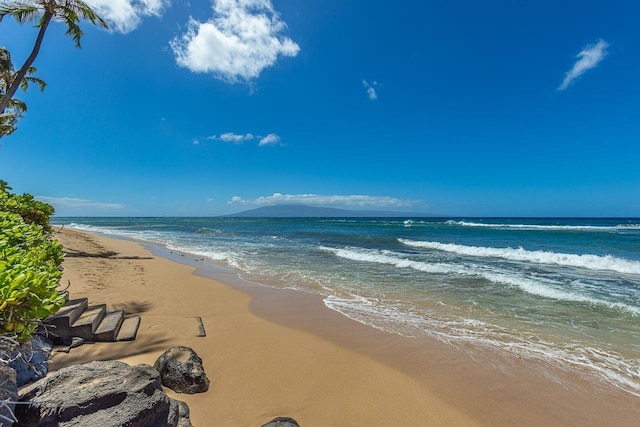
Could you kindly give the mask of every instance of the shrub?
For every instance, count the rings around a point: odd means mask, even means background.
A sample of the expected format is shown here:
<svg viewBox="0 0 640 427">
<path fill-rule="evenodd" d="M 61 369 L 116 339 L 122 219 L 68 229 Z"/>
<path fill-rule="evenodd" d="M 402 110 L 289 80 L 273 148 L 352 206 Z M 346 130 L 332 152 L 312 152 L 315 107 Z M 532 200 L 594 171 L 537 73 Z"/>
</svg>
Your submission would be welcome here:
<svg viewBox="0 0 640 427">
<path fill-rule="evenodd" d="M 0 186 L 0 211 L 15 213 L 21 216 L 26 223 L 40 225 L 45 231 L 50 232 L 49 219 L 54 213 L 54 208 L 50 205 L 46 203 L 38 201 L 30 194 L 26 193 L 21 195 L 8 193 L 4 188 L 11 188 L 6 186 L 6 182 L 4 186 Z"/>
<path fill-rule="evenodd" d="M 36 200 L 29 194 L 18 195 L 10 193 L 11 188 L 4 181 L 0 180 L 0 337 L 26 341 L 36 329 L 40 320 L 56 313 L 65 302 L 64 297 L 59 294 L 57 288 L 62 273 L 59 267 L 63 259 L 62 245 L 49 238 L 49 217 L 55 212 L 52 206 Z"/>
<path fill-rule="evenodd" d="M 58 292 L 57 287 L 62 273 L 58 267 L 61 263 L 63 258 L 62 246 L 55 241 L 49 239 L 40 226 L 25 223 L 19 215 L 7 212 L 0 212 L 0 334 L 16 337 L 20 340 L 28 339 L 35 330 L 40 320 L 56 313 L 66 300 Z"/>
</svg>

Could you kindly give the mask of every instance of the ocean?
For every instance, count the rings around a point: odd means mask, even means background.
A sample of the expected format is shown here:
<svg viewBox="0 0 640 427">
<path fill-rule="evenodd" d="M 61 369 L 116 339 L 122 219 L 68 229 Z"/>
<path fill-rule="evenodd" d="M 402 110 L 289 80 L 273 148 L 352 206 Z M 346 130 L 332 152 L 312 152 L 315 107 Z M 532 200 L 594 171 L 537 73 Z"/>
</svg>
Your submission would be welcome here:
<svg viewBox="0 0 640 427">
<path fill-rule="evenodd" d="M 233 269 L 242 279 L 272 287 L 295 289 L 322 295 L 327 307 L 357 321 L 385 331 L 417 339 L 431 337 L 479 357 L 501 356 L 495 360 L 526 359 L 538 365 L 542 371 L 549 366 L 577 373 L 589 381 L 605 383 L 640 397 L 640 219 L 490 218 L 219 218 L 55 218 L 53 222 L 68 227 L 156 244 Z"/>
</svg>

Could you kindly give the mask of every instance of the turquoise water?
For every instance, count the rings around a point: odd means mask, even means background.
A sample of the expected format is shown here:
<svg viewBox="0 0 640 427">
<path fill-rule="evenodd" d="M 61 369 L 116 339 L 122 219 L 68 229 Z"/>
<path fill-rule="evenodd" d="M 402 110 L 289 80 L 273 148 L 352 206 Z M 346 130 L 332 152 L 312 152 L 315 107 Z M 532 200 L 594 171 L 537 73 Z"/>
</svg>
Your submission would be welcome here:
<svg viewBox="0 0 640 427">
<path fill-rule="evenodd" d="M 496 351 L 508 357 L 520 357 L 573 370 L 590 379 L 606 382 L 640 397 L 640 219 L 503 219 L 415 218 L 411 219 L 265 218 L 56 218 L 56 223 L 79 229 L 162 244 L 173 250 L 189 253 L 236 269 L 242 278 L 270 286 L 298 289 L 323 295 L 326 306 L 353 319 L 380 329 L 410 337 L 432 337 L 469 351 Z"/>
</svg>

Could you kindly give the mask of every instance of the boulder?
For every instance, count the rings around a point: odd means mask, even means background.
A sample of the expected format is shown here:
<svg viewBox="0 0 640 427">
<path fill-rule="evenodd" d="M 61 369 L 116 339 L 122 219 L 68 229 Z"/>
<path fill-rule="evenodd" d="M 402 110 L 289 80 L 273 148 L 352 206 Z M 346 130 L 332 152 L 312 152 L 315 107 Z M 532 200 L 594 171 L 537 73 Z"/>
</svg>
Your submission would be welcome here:
<svg viewBox="0 0 640 427">
<path fill-rule="evenodd" d="M 63 368 L 53 375 L 43 379 L 20 390 L 19 399 L 26 404 L 16 406 L 16 415 L 20 426 L 62 427 L 83 426 L 119 427 L 123 426 L 134 427 L 167 426 L 175 427 L 177 423 L 176 417 L 170 418 L 171 401 L 162 388 L 158 372 L 149 365 L 130 366 L 124 363 L 115 361 L 95 362 Z"/>
<path fill-rule="evenodd" d="M 10 402 L 16 402 L 18 398 L 18 390 L 16 382 L 16 371 L 6 364 L 0 361 L 0 426 L 11 426 L 15 420 L 13 413 L 15 405 Z"/>
<path fill-rule="evenodd" d="M 263 425 L 262 427 L 300 427 L 298 423 L 293 419 L 288 417 L 278 417 L 268 423 Z"/>
<path fill-rule="evenodd" d="M 168 349 L 158 358 L 154 364 L 154 368 L 159 372 L 161 379 L 163 385 L 178 393 L 182 393 L 191 394 L 205 392 L 208 390 L 210 382 L 205 373 L 202 364 L 202 360 L 192 348 L 181 346 L 176 346 Z"/>
<path fill-rule="evenodd" d="M 20 387 L 30 382 L 36 381 L 45 377 L 48 371 L 48 360 L 54 344 L 48 339 L 39 335 L 34 335 L 30 342 L 20 345 L 9 357 L 10 361 L 9 366 L 16 371 L 16 378 L 17 386 Z"/>
<path fill-rule="evenodd" d="M 173 399 L 171 399 L 171 403 L 169 419 L 169 424 L 173 425 L 174 421 L 176 423 L 176 427 L 192 427 L 190 420 L 190 410 L 188 406 L 185 402 Z"/>
</svg>

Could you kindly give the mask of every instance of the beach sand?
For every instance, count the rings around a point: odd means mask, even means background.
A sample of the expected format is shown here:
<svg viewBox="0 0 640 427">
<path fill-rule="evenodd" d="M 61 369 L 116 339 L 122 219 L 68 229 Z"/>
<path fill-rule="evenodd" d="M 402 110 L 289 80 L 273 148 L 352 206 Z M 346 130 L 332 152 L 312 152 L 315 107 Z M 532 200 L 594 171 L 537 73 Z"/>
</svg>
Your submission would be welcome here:
<svg viewBox="0 0 640 427">
<path fill-rule="evenodd" d="M 566 373 L 541 373 L 524 361 L 511 361 L 509 367 L 492 366 L 444 343 L 400 337 L 362 325 L 324 307 L 319 296 L 293 291 L 283 291 L 250 284 L 227 283 L 200 276 L 208 271 L 205 263 L 192 257 L 149 249 L 135 242 L 65 229 L 55 235 L 67 252 L 62 283 L 69 286 L 71 298 L 88 297 L 90 304 L 106 303 L 109 309 L 123 309 L 127 314 L 139 314 L 143 319 L 136 340 L 131 342 L 87 344 L 52 357 L 50 372 L 69 365 L 97 360 L 119 360 L 133 365 L 141 363 L 152 364 L 164 350 L 175 345 L 191 346 L 201 357 L 211 384 L 209 392 L 193 395 L 177 394 L 167 390 L 170 396 L 188 403 L 194 426 L 259 426 L 278 416 L 293 416 L 303 427 L 318 426 L 569 426 L 636 425 L 640 415 L 640 399 L 615 389 L 592 384 Z M 200 337 L 196 316 L 202 317 L 207 337 Z M 181 264 L 165 258 L 157 253 L 177 258 Z"/>
</svg>

